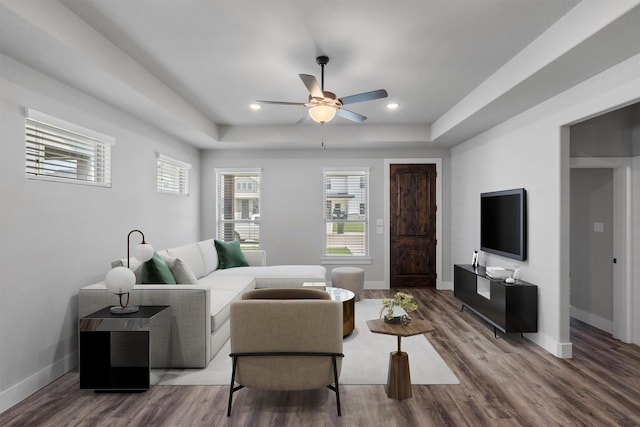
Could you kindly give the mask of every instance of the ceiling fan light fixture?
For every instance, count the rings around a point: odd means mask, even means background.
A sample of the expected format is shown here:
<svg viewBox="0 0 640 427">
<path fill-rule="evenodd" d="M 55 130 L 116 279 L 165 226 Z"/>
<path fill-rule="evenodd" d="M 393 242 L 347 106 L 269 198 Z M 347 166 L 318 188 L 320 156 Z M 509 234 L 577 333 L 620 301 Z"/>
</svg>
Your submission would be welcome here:
<svg viewBox="0 0 640 427">
<path fill-rule="evenodd" d="M 308 111 L 310 116 L 315 122 L 320 123 L 325 123 L 330 121 L 336 116 L 337 108 L 332 106 L 326 105 L 317 105 L 312 107 Z"/>
</svg>

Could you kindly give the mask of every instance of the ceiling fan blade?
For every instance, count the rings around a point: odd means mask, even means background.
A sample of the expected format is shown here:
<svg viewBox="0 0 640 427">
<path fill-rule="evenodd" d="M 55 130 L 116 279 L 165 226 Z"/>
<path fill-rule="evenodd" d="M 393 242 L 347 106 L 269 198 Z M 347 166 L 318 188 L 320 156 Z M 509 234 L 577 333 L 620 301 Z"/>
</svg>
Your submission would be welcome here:
<svg viewBox="0 0 640 427">
<path fill-rule="evenodd" d="M 367 117 L 351 111 L 341 108 L 339 108 L 336 113 L 336 115 L 340 116 L 346 119 L 356 122 L 361 122 L 366 121 Z"/>
<path fill-rule="evenodd" d="M 306 74 L 299 74 L 299 76 L 305 85 L 309 92 L 312 97 L 317 98 L 324 98 L 324 95 L 319 85 L 315 76 Z"/>
<path fill-rule="evenodd" d="M 343 105 L 373 100 L 387 97 L 388 95 L 387 91 L 383 89 L 372 91 L 358 94 L 345 97 L 339 99 Z"/>
<path fill-rule="evenodd" d="M 291 102 L 273 101 L 257 100 L 254 102 L 265 104 L 271 104 L 286 105 L 305 106 L 305 103 L 295 102 Z"/>
</svg>

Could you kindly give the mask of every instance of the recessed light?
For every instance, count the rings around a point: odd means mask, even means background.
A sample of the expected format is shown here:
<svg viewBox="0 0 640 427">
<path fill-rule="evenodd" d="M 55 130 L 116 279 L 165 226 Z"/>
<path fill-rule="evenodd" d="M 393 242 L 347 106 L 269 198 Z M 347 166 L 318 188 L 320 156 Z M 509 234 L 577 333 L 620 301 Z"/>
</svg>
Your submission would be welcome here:
<svg viewBox="0 0 640 427">
<path fill-rule="evenodd" d="M 391 110 L 397 109 L 399 106 L 399 104 L 394 102 L 387 104 L 387 108 Z"/>
<path fill-rule="evenodd" d="M 255 103 L 251 103 L 253 104 L 250 104 L 250 108 L 253 110 L 259 110 L 261 109 L 261 105 Z"/>
</svg>

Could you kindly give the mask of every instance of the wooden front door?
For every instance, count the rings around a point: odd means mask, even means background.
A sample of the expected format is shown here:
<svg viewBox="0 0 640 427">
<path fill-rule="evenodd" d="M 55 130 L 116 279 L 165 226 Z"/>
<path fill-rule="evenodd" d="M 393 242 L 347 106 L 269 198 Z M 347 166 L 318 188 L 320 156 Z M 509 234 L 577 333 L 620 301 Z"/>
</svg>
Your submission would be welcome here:
<svg viewBox="0 0 640 427">
<path fill-rule="evenodd" d="M 390 169 L 390 274 L 391 288 L 414 287 L 436 287 L 436 164 L 391 164 Z"/>
</svg>

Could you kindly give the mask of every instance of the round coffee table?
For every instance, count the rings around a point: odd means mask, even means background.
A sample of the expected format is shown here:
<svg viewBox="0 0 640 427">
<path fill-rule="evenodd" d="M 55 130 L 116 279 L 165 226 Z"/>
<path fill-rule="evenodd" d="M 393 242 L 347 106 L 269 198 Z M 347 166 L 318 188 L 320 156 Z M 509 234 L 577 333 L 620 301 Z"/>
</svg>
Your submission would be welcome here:
<svg viewBox="0 0 640 427">
<path fill-rule="evenodd" d="M 326 287 L 326 291 L 331 295 L 331 299 L 335 301 L 341 301 L 343 304 L 343 336 L 346 336 L 352 333 L 355 327 L 355 308 L 354 304 L 355 300 L 355 295 L 352 291 L 345 289 L 334 287 Z"/>
</svg>

